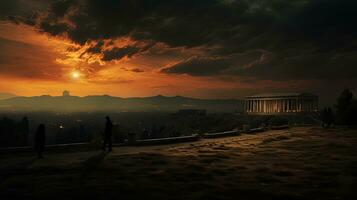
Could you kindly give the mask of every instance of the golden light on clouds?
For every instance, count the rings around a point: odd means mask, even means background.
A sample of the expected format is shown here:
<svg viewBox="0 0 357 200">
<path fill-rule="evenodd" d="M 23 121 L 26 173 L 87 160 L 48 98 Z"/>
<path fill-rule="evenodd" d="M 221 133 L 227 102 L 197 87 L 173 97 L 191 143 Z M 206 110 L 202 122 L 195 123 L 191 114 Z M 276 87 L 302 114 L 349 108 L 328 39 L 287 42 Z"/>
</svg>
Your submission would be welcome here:
<svg viewBox="0 0 357 200">
<path fill-rule="evenodd" d="M 22 68 L 12 75 L 0 74 L 0 91 L 6 91 L 28 96 L 45 94 L 54 95 L 59 95 L 64 90 L 70 90 L 72 94 L 82 96 L 88 95 L 105 94 L 127 97 L 134 96 L 171 95 L 183 95 L 199 97 L 205 97 L 205 94 L 198 92 L 208 89 L 228 89 L 246 86 L 233 83 L 229 83 L 223 80 L 207 78 L 208 77 L 194 77 L 186 75 L 174 75 L 164 74 L 160 72 L 161 69 L 185 59 L 193 54 L 198 55 L 202 54 L 202 48 L 196 48 L 189 49 L 181 48 L 172 48 L 162 43 L 158 43 L 151 48 L 150 52 L 146 50 L 130 57 L 125 56 L 120 59 L 105 61 L 102 60 L 103 56 L 100 52 L 88 52 L 88 49 L 93 47 L 99 42 L 93 41 L 82 45 L 74 44 L 65 38 L 49 36 L 40 32 L 34 28 L 26 25 L 6 23 L 0 23 L 0 39 L 14 42 L 13 49 L 7 49 L 7 52 L 19 55 L 12 55 L 9 57 L 28 57 L 29 59 L 23 61 L 19 60 L 14 64 L 14 68 Z M 101 47 L 101 51 L 111 50 L 114 48 L 119 48 L 134 45 L 141 49 L 145 49 L 145 46 L 150 45 L 150 41 L 142 41 L 138 42 L 126 37 L 112 40 L 113 41 L 105 40 Z M 17 52 L 17 48 L 21 48 L 21 52 Z M 19 71 L 24 71 L 21 77 Z"/>
</svg>

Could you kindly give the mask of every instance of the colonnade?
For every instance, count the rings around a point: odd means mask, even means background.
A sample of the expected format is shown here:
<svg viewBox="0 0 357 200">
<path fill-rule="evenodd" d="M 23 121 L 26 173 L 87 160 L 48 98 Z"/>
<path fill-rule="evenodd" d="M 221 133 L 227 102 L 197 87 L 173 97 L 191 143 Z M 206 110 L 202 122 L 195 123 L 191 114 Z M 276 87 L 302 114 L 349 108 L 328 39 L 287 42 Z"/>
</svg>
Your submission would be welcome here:
<svg viewBox="0 0 357 200">
<path fill-rule="evenodd" d="M 247 113 L 260 113 L 264 114 L 275 113 L 284 113 L 305 112 L 314 112 L 318 111 L 318 103 L 317 99 L 292 98 L 285 98 L 281 99 L 269 98 L 267 99 L 263 98 L 261 99 L 246 99 L 245 104 L 245 109 Z"/>
</svg>

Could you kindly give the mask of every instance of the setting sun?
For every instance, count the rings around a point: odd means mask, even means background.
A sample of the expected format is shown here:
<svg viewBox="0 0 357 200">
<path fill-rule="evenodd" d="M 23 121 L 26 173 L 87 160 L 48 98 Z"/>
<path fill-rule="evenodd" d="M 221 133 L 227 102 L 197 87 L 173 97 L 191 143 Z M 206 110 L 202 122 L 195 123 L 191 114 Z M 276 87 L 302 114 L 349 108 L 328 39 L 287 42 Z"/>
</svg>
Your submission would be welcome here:
<svg viewBox="0 0 357 200">
<path fill-rule="evenodd" d="M 75 72 L 72 72 L 71 76 L 73 77 L 71 78 L 78 79 L 80 77 L 80 73 L 76 71 L 74 71 Z"/>
</svg>

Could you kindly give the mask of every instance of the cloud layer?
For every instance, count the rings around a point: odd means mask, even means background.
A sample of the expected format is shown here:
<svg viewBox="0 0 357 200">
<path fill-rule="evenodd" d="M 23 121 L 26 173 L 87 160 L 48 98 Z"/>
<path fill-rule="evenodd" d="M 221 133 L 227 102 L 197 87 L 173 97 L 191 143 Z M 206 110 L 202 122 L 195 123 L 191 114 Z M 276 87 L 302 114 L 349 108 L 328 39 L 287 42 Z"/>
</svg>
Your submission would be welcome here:
<svg viewBox="0 0 357 200">
<path fill-rule="evenodd" d="M 73 44 L 63 53 L 69 58 L 60 58 L 61 64 L 68 64 L 66 59 L 75 60 L 76 66 L 87 68 L 82 72 L 88 72 L 90 77 L 94 73 L 107 75 L 111 73 L 100 71 L 107 68 L 112 73 L 114 66 L 137 76 L 188 76 L 194 79 L 224 80 L 230 84 L 238 81 L 242 84 L 264 81 L 310 81 L 327 82 L 331 80 L 341 84 L 357 78 L 357 25 L 356 0 L 169 0 L 9 0 L 2 0 L 0 4 L 0 19 L 19 24 L 25 24 L 34 28 L 41 34 L 46 34 L 53 38 L 60 38 Z M 18 66 L 21 60 L 16 60 L 7 53 L 1 53 L 0 58 L 0 72 L 14 75 L 18 73 L 15 66 L 10 69 L 9 65 Z M 41 63 L 24 54 L 23 62 L 35 63 L 31 67 L 35 69 L 44 68 L 53 70 L 53 74 L 58 73 L 54 68 L 44 67 Z M 41 70 L 33 70 L 33 76 L 41 77 Z M 1 49 L 10 43 L 5 40 L 0 40 Z M 13 44 L 14 48 L 27 49 L 19 44 Z M 46 55 L 39 48 L 38 55 Z"/>
<path fill-rule="evenodd" d="M 85 53 L 92 54 L 100 54 L 101 61 L 111 61 L 133 56 L 148 51 L 155 43 L 163 43 L 171 47 L 183 47 L 187 49 L 198 47 L 203 47 L 204 55 L 194 55 L 162 70 L 163 73 L 189 74 L 195 76 L 206 76 L 227 75 L 253 77 L 260 79 L 331 79 L 357 78 L 357 70 L 353 67 L 357 62 L 355 56 L 357 51 L 356 44 L 357 25 L 355 27 L 357 2 L 353 0 L 207 0 L 153 0 L 149 1 L 133 0 L 64 0 L 53 2 L 47 11 L 39 11 L 35 17 L 27 18 L 26 22 L 53 36 L 63 36 L 80 45 L 92 44 Z M 132 39 L 133 43 L 126 46 L 117 46 L 108 42 L 105 49 L 103 41 L 113 41 L 124 36 Z M 252 61 L 250 52 L 264 52 L 265 57 L 258 56 Z"/>
</svg>

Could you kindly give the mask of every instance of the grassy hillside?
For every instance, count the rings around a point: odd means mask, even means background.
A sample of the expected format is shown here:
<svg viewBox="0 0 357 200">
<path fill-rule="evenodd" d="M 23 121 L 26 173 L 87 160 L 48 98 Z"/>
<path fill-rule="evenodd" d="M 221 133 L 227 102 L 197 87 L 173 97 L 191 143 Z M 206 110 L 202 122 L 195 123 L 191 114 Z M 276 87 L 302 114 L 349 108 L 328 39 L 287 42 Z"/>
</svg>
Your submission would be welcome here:
<svg viewBox="0 0 357 200">
<path fill-rule="evenodd" d="M 0 199 L 7 199 L 21 198 L 26 199 L 72 199 L 76 198 L 107 199 L 237 199 L 356 199 L 357 167 L 357 130 L 341 129 L 325 129 L 309 127 L 277 131 L 270 131 L 253 135 L 244 135 L 236 137 L 205 140 L 193 143 L 146 147 L 116 147 L 113 153 L 105 154 L 100 151 L 91 151 L 85 150 L 78 152 L 69 150 L 46 153 L 43 160 L 36 160 L 33 154 L 27 153 L 18 155 L 0 154 Z"/>
</svg>

